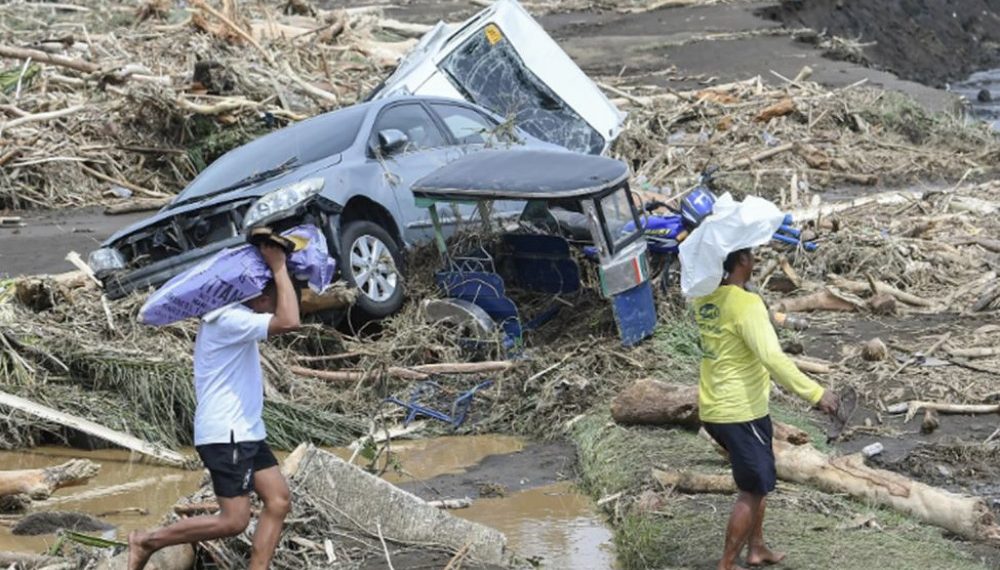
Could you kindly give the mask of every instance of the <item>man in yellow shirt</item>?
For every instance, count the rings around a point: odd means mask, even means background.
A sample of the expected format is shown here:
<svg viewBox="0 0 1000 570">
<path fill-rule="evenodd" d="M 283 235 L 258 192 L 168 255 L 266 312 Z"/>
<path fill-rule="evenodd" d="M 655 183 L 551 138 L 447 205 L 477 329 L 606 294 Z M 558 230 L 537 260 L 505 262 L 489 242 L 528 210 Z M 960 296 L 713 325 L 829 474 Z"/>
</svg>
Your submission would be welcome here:
<svg viewBox="0 0 1000 570">
<path fill-rule="evenodd" d="M 729 453 L 734 479 L 740 491 L 728 524 L 723 556 L 718 566 L 718 570 L 741 570 L 736 561 L 745 546 L 750 547 L 746 562 L 752 566 L 781 562 L 785 554 L 769 551 L 764 541 L 762 528 L 767 494 L 774 490 L 776 481 L 775 462 L 771 443 L 773 432 L 768 407 L 771 379 L 824 412 L 835 415 L 838 407 L 838 398 L 799 371 L 792 361 L 783 353 L 763 301 L 758 295 L 744 290 L 753 270 L 754 258 L 750 249 L 742 249 L 729 254 L 724 263 L 725 276 L 720 286 L 711 294 L 695 299 L 695 316 L 700 332 L 703 355 L 700 373 L 699 396 L 699 416 L 706 430 Z"/>
</svg>

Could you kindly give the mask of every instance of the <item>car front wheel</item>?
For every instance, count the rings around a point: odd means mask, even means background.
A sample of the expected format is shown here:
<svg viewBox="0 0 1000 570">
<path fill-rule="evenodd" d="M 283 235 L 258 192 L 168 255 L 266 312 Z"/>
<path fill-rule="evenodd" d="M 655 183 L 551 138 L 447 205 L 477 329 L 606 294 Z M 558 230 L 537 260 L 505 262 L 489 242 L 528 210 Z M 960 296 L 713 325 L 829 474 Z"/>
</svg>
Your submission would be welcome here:
<svg viewBox="0 0 1000 570">
<path fill-rule="evenodd" d="M 396 312 L 402 306 L 404 298 L 404 283 L 401 270 L 402 264 L 402 257 L 399 246 L 387 231 L 377 224 L 369 221 L 361 220 L 348 223 L 341 233 L 342 273 L 345 279 L 360 291 L 355 307 L 363 316 L 371 318 L 381 318 Z"/>
</svg>

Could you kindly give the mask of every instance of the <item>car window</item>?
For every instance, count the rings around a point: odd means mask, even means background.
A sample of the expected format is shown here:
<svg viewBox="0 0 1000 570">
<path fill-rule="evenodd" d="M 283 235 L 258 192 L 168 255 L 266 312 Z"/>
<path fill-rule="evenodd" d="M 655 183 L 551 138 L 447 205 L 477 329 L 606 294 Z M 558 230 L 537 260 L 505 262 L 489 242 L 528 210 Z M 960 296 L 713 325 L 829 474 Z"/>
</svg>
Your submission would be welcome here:
<svg viewBox="0 0 1000 570">
<path fill-rule="evenodd" d="M 498 26 L 492 23 L 485 26 L 467 39 L 441 62 L 440 67 L 465 98 L 501 116 L 513 116 L 516 125 L 536 138 L 562 146 L 572 151 L 599 154 L 605 145 L 604 138 L 527 68 L 519 55 Z"/>
<path fill-rule="evenodd" d="M 496 123 L 474 110 L 459 106 L 444 104 L 431 104 L 432 108 L 437 112 L 456 141 L 460 144 L 485 144 L 490 138 L 490 134 L 498 127 Z"/>
<path fill-rule="evenodd" d="M 428 113 L 419 104 L 407 104 L 390 107 L 381 113 L 375 123 L 372 134 L 372 143 L 377 149 L 378 145 L 378 134 L 383 131 L 392 129 L 400 131 L 407 137 L 408 141 L 404 151 L 413 151 L 446 146 L 445 138 Z"/>
<path fill-rule="evenodd" d="M 231 185 L 255 173 L 274 168 L 294 158 L 297 165 L 302 165 L 345 151 L 356 139 L 367 110 L 368 106 L 356 106 L 297 123 L 271 133 L 235 149 L 219 158 L 202 171 L 178 197 L 179 201 L 206 195 Z"/>
</svg>

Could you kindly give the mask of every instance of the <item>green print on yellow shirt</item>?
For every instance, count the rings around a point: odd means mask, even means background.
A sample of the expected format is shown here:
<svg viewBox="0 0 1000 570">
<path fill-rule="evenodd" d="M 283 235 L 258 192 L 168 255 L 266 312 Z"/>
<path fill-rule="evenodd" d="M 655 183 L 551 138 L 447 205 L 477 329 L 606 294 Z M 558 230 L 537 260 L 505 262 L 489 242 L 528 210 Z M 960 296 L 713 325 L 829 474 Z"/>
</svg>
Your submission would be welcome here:
<svg viewBox="0 0 1000 570">
<path fill-rule="evenodd" d="M 771 378 L 787 389 L 814 405 L 823 395 L 823 388 L 802 373 L 783 352 L 763 301 L 759 296 L 735 286 L 727 285 L 718 288 L 709 295 L 695 299 L 695 317 L 699 328 L 703 355 L 700 372 L 699 399 L 699 416 L 702 421 L 716 423 L 733 423 L 751 421 L 767 415 Z"/>
</svg>

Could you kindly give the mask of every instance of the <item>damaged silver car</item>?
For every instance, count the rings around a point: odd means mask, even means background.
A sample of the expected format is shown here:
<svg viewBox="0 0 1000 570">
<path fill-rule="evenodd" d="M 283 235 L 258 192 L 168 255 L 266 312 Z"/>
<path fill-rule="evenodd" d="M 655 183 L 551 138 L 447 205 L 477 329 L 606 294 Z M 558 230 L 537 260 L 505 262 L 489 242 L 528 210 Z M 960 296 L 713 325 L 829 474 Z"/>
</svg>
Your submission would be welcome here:
<svg viewBox="0 0 1000 570">
<path fill-rule="evenodd" d="M 565 150 L 532 137 L 489 112 L 466 102 L 440 98 L 402 96 L 361 104 L 325 114 L 283 128 L 227 153 L 209 166 L 167 206 L 148 219 L 116 233 L 91 254 L 88 262 L 102 280 L 110 298 L 119 298 L 135 290 L 158 286 L 193 264 L 222 249 L 245 242 L 244 228 L 265 224 L 279 228 L 308 222 L 324 229 L 332 254 L 338 257 L 341 277 L 361 291 L 355 307 L 364 317 L 379 318 L 395 312 L 403 303 L 402 249 L 432 237 L 431 222 L 427 209 L 417 207 L 409 185 L 427 174 L 464 155 L 485 148 L 522 147 Z M 479 218 L 475 207 L 456 203 L 441 221 L 452 230 L 457 224 Z M 495 216 L 519 213 L 519 204 L 499 204 Z"/>
</svg>

